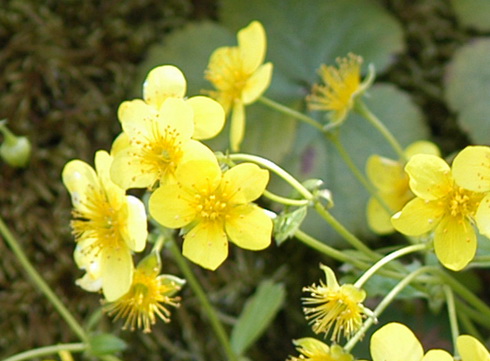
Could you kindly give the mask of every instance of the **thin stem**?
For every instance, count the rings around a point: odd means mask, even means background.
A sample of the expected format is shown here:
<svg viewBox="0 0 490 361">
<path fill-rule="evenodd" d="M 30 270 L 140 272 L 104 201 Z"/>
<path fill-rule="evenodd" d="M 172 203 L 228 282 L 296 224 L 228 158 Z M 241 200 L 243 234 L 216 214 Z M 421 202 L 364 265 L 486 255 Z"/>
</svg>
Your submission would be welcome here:
<svg viewBox="0 0 490 361">
<path fill-rule="evenodd" d="M 458 319 L 455 304 L 454 295 L 452 289 L 448 285 L 444 285 L 443 288 L 445 294 L 448 311 L 449 321 L 450 323 L 451 333 L 454 349 L 454 355 L 457 360 L 458 357 L 458 351 L 456 345 L 459 334 Z"/>
<path fill-rule="evenodd" d="M 9 357 L 2 361 L 20 361 L 25 360 L 52 355 L 57 353 L 61 351 L 80 352 L 87 350 L 87 345 L 83 343 L 70 343 L 68 344 L 61 344 L 43 347 L 29 350 Z"/>
<path fill-rule="evenodd" d="M 370 122 L 382 135 L 386 139 L 393 149 L 397 154 L 400 159 L 406 161 L 406 157 L 402 148 L 396 139 L 390 131 L 386 127 L 367 107 L 360 99 L 356 100 L 354 109 L 362 116 Z"/>
<path fill-rule="evenodd" d="M 323 132 L 324 131 L 323 126 L 314 119 L 300 112 L 294 110 L 290 108 L 272 100 L 263 96 L 257 99 L 262 103 L 284 114 L 292 117 L 303 122 L 312 126 Z"/>
<path fill-rule="evenodd" d="M 0 234 L 3 236 L 23 267 L 30 277 L 36 286 L 48 299 L 74 332 L 83 342 L 87 342 L 88 338 L 84 330 L 63 303 L 53 291 L 32 265 L 25 254 L 16 238 L 13 235 L 6 226 L 1 217 L 0 218 Z"/>
<path fill-rule="evenodd" d="M 481 334 L 475 326 L 469 315 L 465 312 L 461 312 L 460 307 L 463 304 L 461 302 L 457 302 L 458 306 L 458 310 L 460 310 L 458 313 L 458 318 L 466 331 L 465 333 L 467 334 L 471 334 L 472 335 L 478 339 L 483 339 L 482 335 Z"/>
<path fill-rule="evenodd" d="M 224 328 L 218 317 L 215 310 L 209 301 L 199 282 L 190 268 L 186 259 L 182 255 L 174 239 L 171 237 L 168 243 L 172 254 L 180 269 L 183 272 L 184 276 L 198 298 L 206 313 L 213 329 L 217 337 L 223 348 L 228 360 L 233 361 L 237 361 L 238 359 L 231 347 L 230 341 Z"/>
<path fill-rule="evenodd" d="M 284 197 L 277 195 L 265 189 L 263 195 L 267 198 L 277 203 L 289 206 L 294 206 L 298 207 L 305 206 L 309 205 L 311 202 L 307 200 L 301 200 Z"/>
<path fill-rule="evenodd" d="M 357 343 L 364 335 L 369 328 L 377 321 L 377 317 L 379 317 L 382 313 L 393 301 L 400 292 L 406 287 L 416 278 L 420 275 L 427 272 L 434 267 L 426 266 L 418 269 L 409 274 L 396 285 L 385 297 L 378 305 L 374 311 L 372 316 L 368 318 L 357 332 L 348 342 L 345 346 L 344 349 L 349 352 L 352 350 Z"/>
<path fill-rule="evenodd" d="M 355 283 L 354 286 L 360 288 L 377 272 L 385 265 L 393 260 L 408 254 L 423 250 L 427 248 L 427 244 L 416 244 L 418 245 L 413 245 L 402 248 L 391 253 L 381 259 L 365 272 L 363 274 Z"/>
</svg>

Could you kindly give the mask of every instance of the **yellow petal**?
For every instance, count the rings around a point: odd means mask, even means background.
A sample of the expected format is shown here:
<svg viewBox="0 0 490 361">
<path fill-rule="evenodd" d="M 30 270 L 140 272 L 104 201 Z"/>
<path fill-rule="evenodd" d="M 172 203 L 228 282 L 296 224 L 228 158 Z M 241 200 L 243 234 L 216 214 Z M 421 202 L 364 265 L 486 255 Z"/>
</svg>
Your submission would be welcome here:
<svg viewBox="0 0 490 361">
<path fill-rule="evenodd" d="M 462 361 L 490 361 L 490 354 L 483 344 L 475 338 L 471 336 L 467 335 L 460 335 L 457 339 L 457 348 L 461 357 Z"/>
<path fill-rule="evenodd" d="M 201 222 L 195 226 L 192 230 L 185 235 L 183 246 L 183 255 L 192 261 L 207 269 L 214 270 L 228 257 L 228 244 L 227 237 L 221 225 L 214 223 L 205 223 Z"/>
<path fill-rule="evenodd" d="M 167 184 L 160 187 L 151 194 L 149 201 L 149 211 L 152 217 L 159 223 L 166 227 L 173 228 L 181 228 L 188 224 L 195 219 L 197 210 L 192 206 L 193 195 L 186 192 L 177 184 L 173 183 L 171 184 Z"/>
<path fill-rule="evenodd" d="M 490 191 L 490 147 L 484 146 L 468 146 L 459 153 L 455 158 L 452 165 L 452 173 L 456 183 L 462 187 L 475 192 L 483 192 Z"/>
<path fill-rule="evenodd" d="M 475 220 L 478 227 L 479 232 L 485 236 L 490 238 L 490 194 L 484 197 L 481 202 L 476 212 L 475 216 Z"/>
<path fill-rule="evenodd" d="M 191 105 L 194 113 L 194 133 L 192 137 L 195 139 L 208 139 L 217 135 L 223 128 L 225 120 L 225 113 L 223 107 L 216 101 L 210 98 L 202 96 L 196 96 L 187 100 L 187 104 Z"/>
<path fill-rule="evenodd" d="M 240 145 L 243 139 L 244 134 L 245 130 L 245 111 L 243 103 L 240 101 L 236 101 L 232 111 L 231 127 L 230 132 L 230 137 L 231 149 L 235 152 L 239 151 Z"/>
<path fill-rule="evenodd" d="M 135 252 L 139 252 L 143 250 L 145 246 L 148 234 L 147 227 L 147 218 L 144 204 L 137 198 L 133 196 L 125 196 L 128 213 L 127 211 L 126 225 L 127 233 L 125 236 L 125 240 L 128 247 Z"/>
<path fill-rule="evenodd" d="M 110 302 L 114 301 L 127 293 L 132 282 L 133 272 L 133 263 L 129 249 L 126 247 L 113 247 L 111 248 L 103 249 L 101 256 L 101 270 L 103 293 L 106 300 Z"/>
<path fill-rule="evenodd" d="M 428 351 L 421 361 L 454 361 L 454 359 L 447 351 L 438 349 L 434 349 L 436 350 L 432 350 Z"/>
<path fill-rule="evenodd" d="M 264 60 L 266 48 L 266 36 L 265 31 L 261 23 L 257 21 L 253 21 L 246 27 L 240 30 L 237 35 L 239 48 L 243 63 L 243 70 L 247 73 L 251 73 L 255 71 Z"/>
<path fill-rule="evenodd" d="M 271 242 L 272 228 L 272 221 L 267 215 L 263 209 L 254 205 L 247 205 L 234 208 L 229 214 L 229 218 L 225 222 L 226 231 L 231 241 L 241 248 L 252 250 L 260 250 L 269 246 Z"/>
<path fill-rule="evenodd" d="M 455 217 L 445 216 L 441 220 L 435 231 L 434 242 L 434 246 L 436 255 L 442 264 L 446 267 L 454 271 L 458 271 L 464 268 L 474 257 L 477 246 L 477 239 L 472 225 L 467 220 Z"/>
<path fill-rule="evenodd" d="M 209 190 L 214 191 L 220 183 L 222 178 L 221 174 L 221 170 L 217 161 L 214 157 L 214 161 L 206 160 L 194 160 L 183 162 L 176 172 L 176 180 L 187 193 L 194 194 L 202 193 Z"/>
<path fill-rule="evenodd" d="M 118 109 L 118 117 L 121 123 L 121 125 L 125 133 L 131 138 L 139 136 L 144 138 L 148 136 L 148 128 L 147 123 L 156 116 L 157 112 L 156 108 L 150 106 L 140 99 L 130 101 L 126 101 L 121 104 Z"/>
<path fill-rule="evenodd" d="M 217 160 L 216 156 L 211 149 L 202 143 L 198 141 L 191 139 L 184 143 L 181 148 L 183 154 L 180 163 L 181 165 L 190 161 L 205 161 L 215 163 L 217 164 Z"/>
<path fill-rule="evenodd" d="M 162 135 L 167 133 L 167 131 L 172 132 L 171 136 L 177 139 L 184 139 L 186 140 L 191 138 L 194 132 L 194 114 L 191 106 L 187 102 L 182 99 L 172 98 L 168 98 L 163 103 L 159 111 L 159 119 L 156 123 Z"/>
<path fill-rule="evenodd" d="M 242 94 L 242 100 L 245 105 L 251 104 L 257 100 L 268 88 L 271 82 L 272 76 L 273 67 L 272 63 L 267 63 L 260 66 L 247 81 L 243 89 Z"/>
<path fill-rule="evenodd" d="M 436 156 L 440 156 L 440 152 L 439 149 L 434 143 L 427 141 L 421 140 L 423 141 L 417 141 L 411 144 L 405 149 L 404 153 L 407 159 L 410 159 L 413 155 L 420 154 L 431 154 Z"/>
<path fill-rule="evenodd" d="M 226 171 L 223 176 L 223 181 L 227 186 L 227 191 L 236 195 L 230 200 L 235 203 L 248 203 L 260 197 L 263 193 L 269 180 L 269 172 L 252 163 L 242 163 Z"/>
<path fill-rule="evenodd" d="M 113 158 L 117 153 L 126 148 L 130 146 L 130 141 L 129 137 L 126 133 L 122 132 L 116 138 L 113 142 L 112 144 L 110 153 Z"/>
<path fill-rule="evenodd" d="M 62 174 L 63 183 L 68 190 L 71 196 L 72 203 L 74 207 L 83 207 L 83 204 L 86 200 L 88 192 L 93 192 L 94 186 L 97 190 L 100 187 L 98 178 L 93 168 L 86 163 L 80 160 L 72 160 L 67 163 L 64 168 Z"/>
<path fill-rule="evenodd" d="M 123 199 L 125 193 L 123 189 L 112 182 L 110 175 L 110 171 L 113 159 L 106 151 L 102 150 L 96 152 L 95 159 L 95 168 L 98 176 L 102 183 L 110 202 L 116 209 L 122 206 Z"/>
<path fill-rule="evenodd" d="M 426 201 L 419 198 L 415 198 L 406 204 L 401 211 L 395 214 L 391 219 L 392 223 L 396 230 L 406 235 L 413 236 L 418 236 L 433 230 L 437 225 L 443 214 L 444 210 L 436 201 Z"/>
<path fill-rule="evenodd" d="M 169 65 L 165 65 L 154 68 L 150 71 L 143 85 L 143 94 L 145 102 L 152 105 L 157 108 L 169 97 L 182 98 L 184 97 L 186 90 L 186 81 L 182 72 L 174 66 Z"/>
<path fill-rule="evenodd" d="M 423 354 L 423 349 L 419 341 L 410 329 L 403 324 L 392 322 L 382 327 L 373 334 L 370 345 L 371 354 L 373 361 L 421 361 Z"/>
<path fill-rule="evenodd" d="M 113 160 L 110 171 L 111 178 L 114 183 L 123 189 L 136 188 L 144 188 L 152 186 L 157 180 L 158 175 L 153 170 L 149 164 L 145 162 L 138 156 L 136 156 L 138 149 L 132 147 L 128 147 L 118 152 Z"/>
<path fill-rule="evenodd" d="M 410 178 L 410 187 L 414 194 L 426 200 L 433 200 L 441 198 L 447 194 L 452 188 L 452 179 L 449 166 L 443 159 L 436 156 L 423 154 L 416 154 L 410 159 L 405 168 Z"/>
<path fill-rule="evenodd" d="M 376 233 L 382 235 L 392 233 L 394 230 L 391 220 L 391 216 L 381 205 L 375 198 L 371 198 L 368 203 L 367 208 L 367 218 L 369 227 Z"/>
<path fill-rule="evenodd" d="M 398 162 L 378 155 L 373 155 L 368 158 L 366 166 L 366 172 L 369 179 L 376 188 L 380 190 L 390 192 L 401 187 L 406 187 L 408 190 L 408 176 L 405 172 L 402 165 Z"/>
</svg>

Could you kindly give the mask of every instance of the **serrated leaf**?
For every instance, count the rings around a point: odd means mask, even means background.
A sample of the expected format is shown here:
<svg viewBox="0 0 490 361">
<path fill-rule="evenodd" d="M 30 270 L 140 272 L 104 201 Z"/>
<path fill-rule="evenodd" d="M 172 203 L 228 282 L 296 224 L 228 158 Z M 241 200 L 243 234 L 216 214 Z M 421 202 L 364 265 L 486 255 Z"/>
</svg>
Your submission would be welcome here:
<svg viewBox="0 0 490 361">
<path fill-rule="evenodd" d="M 89 352 L 94 356 L 101 356 L 110 354 L 114 354 L 121 351 L 125 350 L 127 346 L 125 342 L 116 336 L 111 334 L 104 333 L 100 334 L 92 335 L 89 340 Z"/>
<path fill-rule="evenodd" d="M 283 304 L 285 297 L 285 289 L 282 284 L 274 283 L 270 280 L 265 280 L 260 283 L 255 293 L 248 300 L 232 331 L 231 338 L 231 345 L 233 350 L 237 355 L 241 355 L 256 341 L 269 325 Z"/>
<path fill-rule="evenodd" d="M 474 142 L 482 144 L 488 144 L 490 140 L 488 136 L 490 129 L 488 114 L 490 114 L 490 102 L 488 101 L 490 92 L 490 67 L 488 67 L 488 59 L 490 59 L 490 38 L 477 40 L 464 46 L 457 51 L 448 67 L 446 68 L 445 81 L 446 99 L 450 108 L 458 113 L 458 121 L 460 125 L 470 136 Z"/>
<path fill-rule="evenodd" d="M 463 25 L 483 31 L 490 31 L 490 2 L 487 0 L 451 0 L 451 4 L 453 8 L 457 18 Z"/>
</svg>

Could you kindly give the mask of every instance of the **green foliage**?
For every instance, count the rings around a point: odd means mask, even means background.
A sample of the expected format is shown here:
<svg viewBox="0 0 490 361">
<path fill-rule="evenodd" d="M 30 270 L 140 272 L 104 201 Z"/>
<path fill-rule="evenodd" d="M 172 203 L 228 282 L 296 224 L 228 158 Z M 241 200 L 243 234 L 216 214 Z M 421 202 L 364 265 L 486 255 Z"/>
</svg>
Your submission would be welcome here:
<svg viewBox="0 0 490 361">
<path fill-rule="evenodd" d="M 89 353 L 96 357 L 110 354 L 114 354 L 121 351 L 125 350 L 127 346 L 125 342 L 119 338 L 112 334 L 105 333 L 101 334 L 97 334 L 90 337 L 89 344 Z"/>
<path fill-rule="evenodd" d="M 464 25 L 478 30 L 485 31 L 490 31 L 490 2 L 487 0 L 450 0 L 451 4 L 459 21 Z"/>
<path fill-rule="evenodd" d="M 282 284 L 273 283 L 271 280 L 264 280 L 259 285 L 255 293 L 247 301 L 239 318 L 232 331 L 230 342 L 233 350 L 237 355 L 243 355 L 246 350 L 256 341 L 269 325 L 283 304 L 285 297 L 285 290 Z"/>
<path fill-rule="evenodd" d="M 467 131 L 472 140 L 477 143 L 486 144 L 489 142 L 490 124 L 488 115 L 490 114 L 490 102 L 487 100 L 490 93 L 490 69 L 488 66 L 488 60 L 490 57 L 490 38 L 483 38 L 477 40 L 462 47 L 456 52 L 452 60 L 446 70 L 446 91 L 445 96 L 448 104 L 458 115 L 458 121 L 462 128 Z"/>
</svg>

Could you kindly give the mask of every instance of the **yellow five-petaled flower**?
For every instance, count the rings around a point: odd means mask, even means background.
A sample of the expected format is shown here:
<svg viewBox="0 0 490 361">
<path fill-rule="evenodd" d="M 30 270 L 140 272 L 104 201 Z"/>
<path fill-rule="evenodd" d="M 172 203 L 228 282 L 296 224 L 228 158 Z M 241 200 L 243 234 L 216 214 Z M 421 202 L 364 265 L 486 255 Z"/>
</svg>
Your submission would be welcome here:
<svg viewBox="0 0 490 361">
<path fill-rule="evenodd" d="M 151 196 L 149 202 L 149 211 L 153 218 L 165 227 L 174 228 L 184 228 L 185 232 L 183 248 L 183 255 L 205 268 L 214 270 L 228 257 L 228 240 L 245 249 L 258 250 L 266 248 L 271 243 L 272 221 L 263 209 L 251 203 L 263 193 L 269 178 L 268 172 L 251 163 L 244 163 L 236 166 L 222 173 L 217 161 L 189 161 L 176 170 L 176 182 L 160 186 Z"/>
</svg>

